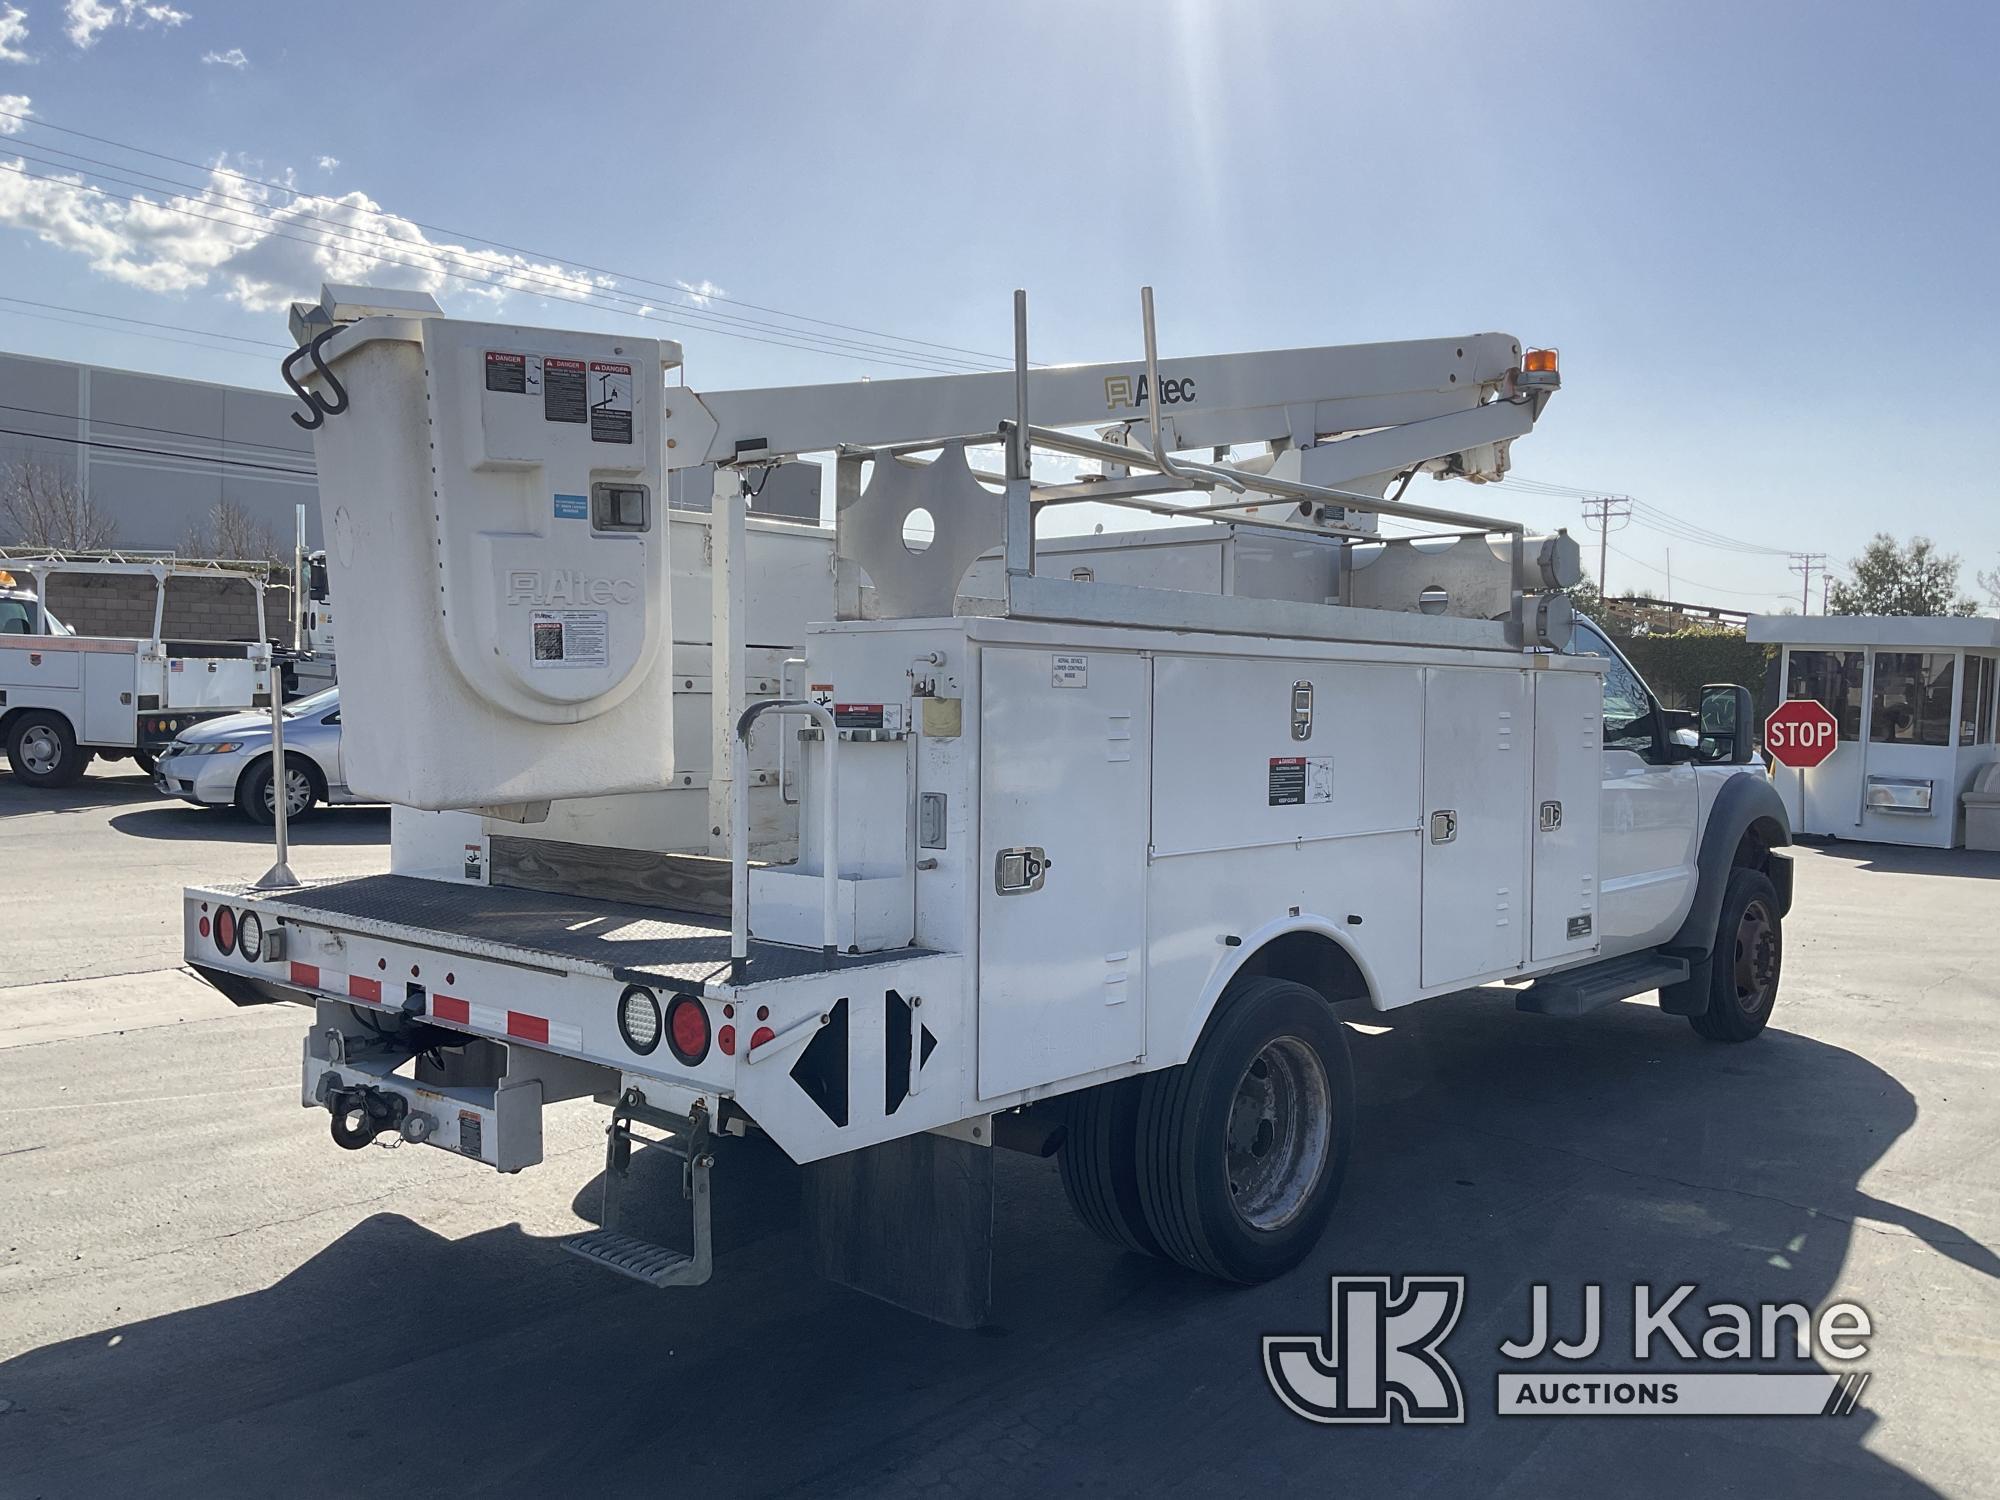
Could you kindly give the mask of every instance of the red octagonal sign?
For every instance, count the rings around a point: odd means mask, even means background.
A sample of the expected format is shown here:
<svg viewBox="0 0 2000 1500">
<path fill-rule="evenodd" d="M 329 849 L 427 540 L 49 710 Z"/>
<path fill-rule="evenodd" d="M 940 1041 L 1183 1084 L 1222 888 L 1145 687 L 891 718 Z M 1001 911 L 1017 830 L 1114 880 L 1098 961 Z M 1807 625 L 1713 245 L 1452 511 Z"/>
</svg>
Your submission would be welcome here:
<svg viewBox="0 0 2000 1500">
<path fill-rule="evenodd" d="M 1832 754 L 1837 744 L 1837 721 L 1831 712 L 1817 700 L 1803 699 L 1784 702 L 1766 719 L 1765 744 L 1777 761 L 1791 769 L 1808 769 L 1818 766 Z"/>
</svg>

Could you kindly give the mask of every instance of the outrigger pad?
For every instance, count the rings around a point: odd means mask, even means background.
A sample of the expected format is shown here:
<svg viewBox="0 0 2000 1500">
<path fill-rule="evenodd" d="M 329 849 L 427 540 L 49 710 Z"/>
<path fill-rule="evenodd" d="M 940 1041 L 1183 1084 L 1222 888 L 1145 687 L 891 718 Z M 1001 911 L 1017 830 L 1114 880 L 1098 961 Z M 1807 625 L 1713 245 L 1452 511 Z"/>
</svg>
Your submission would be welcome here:
<svg viewBox="0 0 2000 1500">
<path fill-rule="evenodd" d="M 947 1325 L 973 1329 L 986 1322 L 991 1307 L 994 1201 L 992 1149 L 935 1134 L 919 1134 L 806 1165 L 802 1185 L 802 1223 L 815 1269 L 828 1279 Z"/>
</svg>

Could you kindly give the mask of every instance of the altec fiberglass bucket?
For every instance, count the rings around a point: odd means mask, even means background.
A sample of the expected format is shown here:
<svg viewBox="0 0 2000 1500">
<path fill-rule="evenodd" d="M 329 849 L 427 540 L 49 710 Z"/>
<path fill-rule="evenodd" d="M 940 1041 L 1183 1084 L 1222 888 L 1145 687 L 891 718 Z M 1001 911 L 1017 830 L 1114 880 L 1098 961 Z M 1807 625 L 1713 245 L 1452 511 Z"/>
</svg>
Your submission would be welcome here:
<svg viewBox="0 0 2000 1500">
<path fill-rule="evenodd" d="M 335 398 L 314 439 L 333 597 L 340 601 L 343 758 L 354 789 L 396 804 L 441 809 L 659 789 L 673 774 L 670 576 L 662 466 L 662 365 L 678 364 L 678 346 L 653 340 L 471 323 L 434 317 L 367 317 L 337 329 L 319 348 L 314 393 Z"/>
</svg>

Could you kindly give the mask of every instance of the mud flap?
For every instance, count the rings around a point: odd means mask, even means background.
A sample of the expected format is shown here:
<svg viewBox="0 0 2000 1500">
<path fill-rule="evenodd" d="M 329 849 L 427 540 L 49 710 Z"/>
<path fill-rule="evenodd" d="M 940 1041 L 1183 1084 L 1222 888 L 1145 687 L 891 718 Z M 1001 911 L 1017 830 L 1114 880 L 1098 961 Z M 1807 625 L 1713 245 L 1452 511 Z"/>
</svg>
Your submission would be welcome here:
<svg viewBox="0 0 2000 1500">
<path fill-rule="evenodd" d="M 949 1326 L 972 1329 L 986 1322 L 990 1309 L 994 1210 L 993 1153 L 990 1147 L 934 1134 L 917 1134 L 808 1165 L 804 1170 L 801 1218 L 813 1267 L 828 1279 Z"/>
</svg>

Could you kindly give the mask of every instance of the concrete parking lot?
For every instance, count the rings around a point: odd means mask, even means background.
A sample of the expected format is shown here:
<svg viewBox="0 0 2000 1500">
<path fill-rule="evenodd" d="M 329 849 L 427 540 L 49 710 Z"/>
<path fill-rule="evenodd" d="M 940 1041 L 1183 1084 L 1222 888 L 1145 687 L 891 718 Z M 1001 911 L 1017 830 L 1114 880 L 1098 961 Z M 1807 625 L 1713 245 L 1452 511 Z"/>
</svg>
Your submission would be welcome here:
<svg viewBox="0 0 2000 1500">
<path fill-rule="evenodd" d="M 1071 1219 L 1052 1163 L 1003 1155 L 995 1325 L 975 1335 L 941 1329 L 806 1275 L 794 1224 L 795 1170 L 755 1144 L 728 1151 L 715 1173 L 719 1270 L 705 1290 L 652 1293 L 581 1265 L 555 1249 L 592 1201 L 603 1121 L 587 1102 L 551 1112 L 548 1163 L 510 1180 L 423 1148 L 342 1153 L 297 1101 L 299 1011 L 235 1008 L 179 969 L 178 888 L 189 880 L 253 877 L 270 859 L 262 838 L 234 816 L 157 801 L 131 767 L 111 765 L 68 794 L 35 793 L 0 774 L 0 1495 L 437 1493 L 1020 1494 L 1974 1495 L 2000 1493 L 2000 1344 L 1999 857 L 1839 845 L 1800 851 L 1783 992 L 1771 1031 L 1743 1048 L 1707 1044 L 1648 1004 L 1627 1003 L 1574 1023 L 1516 1014 L 1502 1002 L 1450 1000 L 1367 1021 L 1354 1035 L 1363 1132 L 1338 1219 L 1309 1265 L 1266 1287 L 1232 1291 L 1100 1244 Z M 1492 1405 L 1499 1342 L 1525 1332 L 1528 1285 L 1548 1281 L 1568 1321 L 1582 1282 L 1625 1300 L 1634 1281 L 1701 1283 L 1702 1298 L 1859 1301 L 1874 1319 L 1865 1399 L 1846 1419 L 1498 1418 Z M 1260 1336 L 1325 1330 L 1328 1274 L 1420 1271 L 1467 1275 L 1468 1308 L 1448 1347 L 1469 1399 L 1464 1427 L 1321 1428 L 1284 1412 L 1261 1374 Z M 308 877 L 386 869 L 387 814 L 340 808 L 301 827 L 292 863 Z"/>
</svg>

